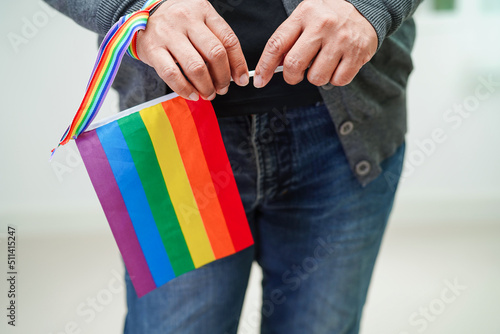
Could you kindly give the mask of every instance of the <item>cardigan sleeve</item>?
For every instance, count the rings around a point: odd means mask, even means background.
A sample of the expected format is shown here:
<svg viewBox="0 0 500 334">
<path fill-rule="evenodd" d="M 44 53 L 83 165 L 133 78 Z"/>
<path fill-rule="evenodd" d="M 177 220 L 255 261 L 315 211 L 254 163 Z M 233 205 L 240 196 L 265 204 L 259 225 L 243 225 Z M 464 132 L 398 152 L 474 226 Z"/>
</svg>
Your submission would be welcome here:
<svg viewBox="0 0 500 334">
<path fill-rule="evenodd" d="M 378 47 L 379 49 L 384 40 L 397 30 L 407 18 L 411 17 L 422 0 L 345 0 L 352 4 L 370 23 L 376 31 L 378 39 Z"/>
<path fill-rule="evenodd" d="M 145 2 L 145 0 L 43 0 L 48 4 L 63 14 L 74 20 L 78 24 L 101 35 L 105 35 L 114 23 L 123 15 L 139 10 Z"/>
</svg>

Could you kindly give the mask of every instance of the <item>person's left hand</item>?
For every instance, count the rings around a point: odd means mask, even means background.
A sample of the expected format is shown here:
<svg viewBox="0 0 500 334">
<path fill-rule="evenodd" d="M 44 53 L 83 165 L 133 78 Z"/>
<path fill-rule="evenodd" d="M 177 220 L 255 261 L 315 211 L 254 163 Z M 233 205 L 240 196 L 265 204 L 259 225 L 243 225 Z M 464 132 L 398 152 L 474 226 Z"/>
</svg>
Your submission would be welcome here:
<svg viewBox="0 0 500 334">
<path fill-rule="evenodd" d="M 372 25 L 361 15 L 353 5 L 344 0 L 304 0 L 277 29 L 268 41 L 255 70 L 254 86 L 258 88 L 265 86 L 271 79 L 277 66 L 283 61 L 283 75 L 286 82 L 293 85 L 302 81 L 306 69 L 310 66 L 307 76 L 308 81 L 314 85 L 321 86 L 329 82 L 336 86 L 343 86 L 350 83 L 363 65 L 369 61 L 377 50 L 378 40 L 376 32 Z"/>
</svg>

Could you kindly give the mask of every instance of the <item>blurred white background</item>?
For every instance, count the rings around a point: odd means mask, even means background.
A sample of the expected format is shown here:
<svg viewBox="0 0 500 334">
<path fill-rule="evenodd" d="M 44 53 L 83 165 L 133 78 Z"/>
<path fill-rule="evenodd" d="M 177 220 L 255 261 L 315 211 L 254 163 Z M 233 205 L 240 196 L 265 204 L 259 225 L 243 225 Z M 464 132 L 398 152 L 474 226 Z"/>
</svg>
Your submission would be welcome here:
<svg viewBox="0 0 500 334">
<path fill-rule="evenodd" d="M 500 333 L 498 318 L 500 293 L 500 178 L 496 174 L 500 169 L 500 7 L 499 0 L 430 0 L 421 5 L 416 15 L 418 31 L 414 54 L 415 69 L 410 79 L 407 148 L 405 167 L 395 206 L 376 267 L 365 310 L 361 333 L 428 334 Z M 0 142 L 0 269 L 6 273 L 6 225 L 16 225 L 18 238 L 18 315 L 16 329 L 9 326 L 2 310 L 0 328 L 2 333 L 121 333 L 126 310 L 119 253 L 74 144 L 59 151 L 52 164 L 48 164 L 49 153 L 72 118 L 83 94 L 97 51 L 96 37 L 39 1 L 28 0 L 21 2 L 3 2 L 0 20 L 2 34 L 0 64 L 2 103 Z M 254 268 L 239 333 L 256 333 L 259 316 L 259 269 Z M 99 117 L 104 117 L 117 111 L 117 95 L 111 93 Z M 7 290 L 6 279 L 0 279 L 0 307 L 5 310 Z M 451 285 L 459 286 L 447 297 L 443 297 L 443 291 Z M 451 9 L 436 10 L 436 6 Z"/>
</svg>

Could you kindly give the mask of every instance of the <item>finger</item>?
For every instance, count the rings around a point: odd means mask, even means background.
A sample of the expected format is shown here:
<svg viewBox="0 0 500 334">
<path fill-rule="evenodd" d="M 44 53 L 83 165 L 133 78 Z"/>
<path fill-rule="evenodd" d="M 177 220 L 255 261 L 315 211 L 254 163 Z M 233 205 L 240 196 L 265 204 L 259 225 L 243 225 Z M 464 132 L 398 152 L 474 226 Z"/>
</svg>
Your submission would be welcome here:
<svg viewBox="0 0 500 334">
<path fill-rule="evenodd" d="M 338 65 L 341 57 L 341 54 L 332 46 L 327 45 L 322 47 L 313 62 L 308 71 L 307 78 L 310 83 L 316 86 L 322 86 L 330 82 L 334 72 Z"/>
<path fill-rule="evenodd" d="M 178 62 L 184 73 L 184 74 L 199 93 L 202 98 L 207 100 L 211 100 L 217 95 L 208 69 L 202 57 L 184 34 L 169 34 L 167 44 L 168 46 L 168 50 L 173 57 Z"/>
<path fill-rule="evenodd" d="M 335 70 L 332 77 L 330 81 L 334 86 L 344 86 L 350 83 L 354 78 L 359 71 L 361 65 L 358 65 L 358 63 L 353 61 L 350 58 L 343 56 L 340 61 L 339 64 Z"/>
<path fill-rule="evenodd" d="M 255 70 L 254 86 L 258 88 L 263 87 L 269 82 L 276 68 L 280 63 L 285 55 L 293 46 L 300 35 L 302 28 L 296 21 L 289 18 L 285 22 L 280 25 L 267 42 Z"/>
<path fill-rule="evenodd" d="M 221 42 L 225 49 L 229 64 L 231 76 L 239 86 L 245 86 L 249 83 L 248 69 L 246 61 L 238 39 L 231 28 L 224 19 L 221 18 L 214 10 L 214 14 L 207 15 L 206 22 L 207 26 Z"/>
<path fill-rule="evenodd" d="M 157 73 L 164 82 L 176 93 L 184 98 L 195 101 L 199 99 L 199 93 L 189 82 L 184 76 L 168 51 L 162 48 L 158 48 L 148 53 L 148 59 L 152 67 L 154 67 Z"/>
<path fill-rule="evenodd" d="M 144 54 L 143 55 L 142 40 L 147 37 L 144 36 L 145 32 L 144 30 L 139 30 L 136 35 L 136 46 L 137 54 L 140 60 L 150 66 L 152 66 L 152 65 L 147 59 L 147 52 Z"/>
<path fill-rule="evenodd" d="M 193 45 L 205 61 L 217 94 L 225 94 L 230 83 L 231 76 L 227 53 L 225 48 L 216 36 L 205 26 L 200 24 L 201 25 L 193 26 L 188 32 L 188 37 Z"/>
<path fill-rule="evenodd" d="M 288 84 L 295 85 L 302 81 L 306 70 L 316 56 L 320 49 L 322 40 L 305 32 L 300 35 L 300 36 L 285 57 L 283 63 L 283 75 L 284 79 Z"/>
</svg>

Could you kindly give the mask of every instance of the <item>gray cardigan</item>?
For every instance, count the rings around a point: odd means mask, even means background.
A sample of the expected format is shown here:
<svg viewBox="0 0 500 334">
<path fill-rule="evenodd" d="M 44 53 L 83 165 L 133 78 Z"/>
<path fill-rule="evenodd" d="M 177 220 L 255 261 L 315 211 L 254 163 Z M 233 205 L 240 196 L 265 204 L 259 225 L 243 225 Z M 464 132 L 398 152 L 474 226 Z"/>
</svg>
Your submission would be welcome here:
<svg viewBox="0 0 500 334">
<path fill-rule="evenodd" d="M 318 88 L 327 106 L 350 165 L 354 174 L 362 185 L 366 185 L 381 174 L 380 162 L 392 155 L 403 142 L 406 131 L 406 89 L 408 77 L 413 68 L 410 54 L 415 38 L 415 25 L 411 17 L 421 0 L 347 0 L 355 6 L 358 10 L 375 28 L 378 38 L 378 51 L 369 63 L 365 64 L 351 83 L 343 87 L 335 87 L 330 84 Z M 140 9 L 145 0 L 44 0 L 50 5 L 71 18 L 81 25 L 97 33 L 102 37 L 108 30 L 122 15 Z M 125 109 L 165 94 L 169 89 L 157 75 L 154 69 L 129 57 L 124 58 L 113 85 L 120 95 L 120 108 Z M 282 0 L 288 16 L 302 0 Z"/>
</svg>

